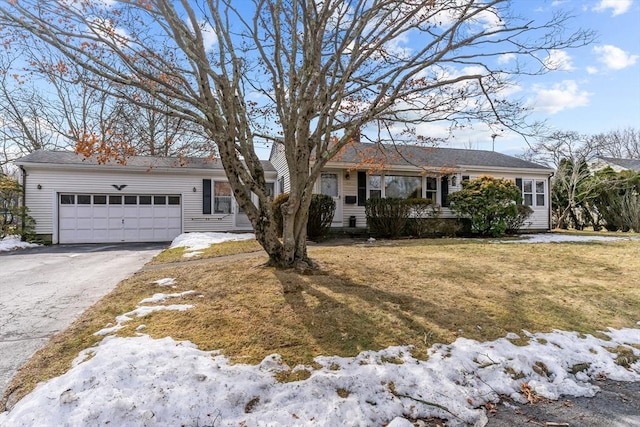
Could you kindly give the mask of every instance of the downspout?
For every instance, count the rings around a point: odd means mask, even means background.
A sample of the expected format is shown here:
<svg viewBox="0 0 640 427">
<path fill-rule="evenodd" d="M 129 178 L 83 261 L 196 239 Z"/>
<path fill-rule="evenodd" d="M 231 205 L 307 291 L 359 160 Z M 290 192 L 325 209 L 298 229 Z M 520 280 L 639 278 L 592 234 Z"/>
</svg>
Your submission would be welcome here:
<svg viewBox="0 0 640 427">
<path fill-rule="evenodd" d="M 21 232 L 22 240 L 24 240 L 25 233 L 26 211 L 26 191 L 27 177 L 27 173 L 23 166 L 19 165 L 22 172 L 22 207 L 20 211 L 21 213 Z"/>
<path fill-rule="evenodd" d="M 551 173 L 548 179 L 548 187 L 549 191 L 548 192 L 549 196 L 548 207 L 548 220 L 549 228 L 548 232 L 552 230 L 552 195 L 551 193 L 552 189 L 551 180 L 555 173 L 556 172 L 551 172 Z"/>
</svg>

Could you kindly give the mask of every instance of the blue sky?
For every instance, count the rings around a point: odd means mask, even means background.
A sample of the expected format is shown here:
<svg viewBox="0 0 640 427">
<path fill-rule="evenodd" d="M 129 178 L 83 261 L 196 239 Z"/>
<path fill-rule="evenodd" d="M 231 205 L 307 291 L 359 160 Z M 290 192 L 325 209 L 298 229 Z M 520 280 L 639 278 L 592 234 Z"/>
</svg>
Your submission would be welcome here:
<svg viewBox="0 0 640 427">
<path fill-rule="evenodd" d="M 523 76 L 516 80 L 513 96 L 522 99 L 531 111 L 530 121 L 545 121 L 551 130 L 575 131 L 582 134 L 596 134 L 629 127 L 640 129 L 640 0 L 513 0 L 513 11 L 520 16 L 540 23 L 549 20 L 554 12 L 561 10 L 574 15 L 567 29 L 567 34 L 580 28 L 596 31 L 596 38 L 594 42 L 584 47 L 553 52 L 553 60 L 559 69 L 540 76 Z M 491 136 L 495 131 L 481 125 L 456 132 L 455 136 L 439 146 L 491 150 L 494 146 Z M 509 155 L 522 155 L 528 148 L 527 142 L 521 135 L 505 132 L 495 138 L 495 150 Z M 446 125 L 430 123 L 418 127 L 418 134 L 438 137 L 447 135 Z M 263 158 L 268 158 L 268 149 L 258 147 L 258 153 Z M 529 143 L 535 143 L 536 139 L 529 139 Z"/>
<path fill-rule="evenodd" d="M 542 76 L 520 77 L 512 95 L 523 100 L 532 111 L 531 119 L 545 120 L 551 128 L 588 134 L 593 134 L 631 127 L 640 129 L 640 0 L 513 0 L 512 6 L 515 12 L 525 18 L 545 23 L 559 9 L 567 11 L 574 15 L 567 32 L 582 28 L 593 30 L 598 34 L 593 44 L 580 48 L 553 52 L 553 59 L 559 69 Z M 459 148 L 492 149 L 492 135 L 495 131 L 481 125 L 455 133 L 456 137 L 440 145 Z M 505 133 L 495 138 L 495 150 L 508 154 L 517 155 L 523 154 L 528 145 L 520 135 Z M 420 135 L 439 137 L 448 135 L 444 125 L 426 124 L 418 129 Z M 261 158 L 267 158 L 270 151 L 259 143 L 258 152 Z M 210 35 L 209 44 L 216 44 L 215 34 L 204 32 Z M 409 46 L 413 41 L 401 40 Z M 110 5 L 113 0 L 103 0 Z"/>
<path fill-rule="evenodd" d="M 554 129 L 576 131 L 580 133 L 593 134 L 628 127 L 640 128 L 640 0 L 577 0 L 531 1 L 516 0 L 513 5 L 520 14 L 537 20 L 550 16 L 554 9 L 561 8 L 575 15 L 572 26 L 591 29 L 597 32 L 596 41 L 588 46 L 559 53 L 558 60 L 561 69 L 542 76 L 521 80 L 519 95 L 525 99 L 534 110 L 533 118 L 547 121 Z M 496 138 L 495 149 L 508 154 L 520 154 L 527 147 L 521 138 L 505 136 Z M 474 148 L 491 149 L 491 137 L 481 132 L 477 137 L 468 134 L 466 141 L 456 142 L 453 146 L 472 143 Z"/>
</svg>

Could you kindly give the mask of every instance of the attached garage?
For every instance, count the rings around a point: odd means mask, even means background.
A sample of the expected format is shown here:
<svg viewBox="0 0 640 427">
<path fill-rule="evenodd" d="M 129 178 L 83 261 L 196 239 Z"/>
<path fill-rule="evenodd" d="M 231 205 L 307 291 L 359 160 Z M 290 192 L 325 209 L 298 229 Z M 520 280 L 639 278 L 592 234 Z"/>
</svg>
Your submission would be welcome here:
<svg viewBox="0 0 640 427">
<path fill-rule="evenodd" d="M 58 211 L 58 237 L 59 243 L 94 243 L 117 242 L 159 242 L 170 241 L 181 233 L 182 218 L 181 211 L 181 196 L 175 195 L 66 194 L 60 193 L 58 199 L 59 206 Z"/>
<path fill-rule="evenodd" d="M 211 158 L 169 158 L 136 156 L 128 158 L 124 165 L 114 161 L 103 163 L 92 157 L 87 158 L 72 152 L 52 151 L 36 151 L 14 162 L 22 169 L 22 180 L 25 189 L 24 202 L 35 221 L 36 236 L 45 242 L 58 243 L 170 242 L 181 233 L 192 232 L 248 231 L 252 227 L 246 215 L 235 202 L 221 162 Z M 273 188 L 278 174 L 268 161 L 262 162 L 268 184 Z"/>
</svg>

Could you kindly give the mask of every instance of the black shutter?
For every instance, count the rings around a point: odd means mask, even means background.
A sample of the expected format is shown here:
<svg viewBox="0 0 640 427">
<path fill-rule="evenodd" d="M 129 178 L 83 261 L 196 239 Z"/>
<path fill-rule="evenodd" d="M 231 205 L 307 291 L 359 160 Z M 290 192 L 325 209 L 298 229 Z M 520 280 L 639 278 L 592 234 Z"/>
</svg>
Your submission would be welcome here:
<svg viewBox="0 0 640 427">
<path fill-rule="evenodd" d="M 358 198 L 358 206 L 364 206 L 366 201 L 366 172 L 362 171 L 357 172 Z"/>
<path fill-rule="evenodd" d="M 441 206 L 444 207 L 448 207 L 449 205 L 448 197 L 449 191 L 448 187 L 449 181 L 448 176 L 444 176 L 442 177 L 441 178 Z"/>
<path fill-rule="evenodd" d="M 522 198 L 523 200 L 522 193 L 522 187 L 523 189 L 522 182 L 522 178 L 516 178 L 515 180 L 516 186 L 520 189 L 521 193 L 521 197 L 520 200 L 517 201 L 517 204 L 522 204 Z"/>
<path fill-rule="evenodd" d="M 203 179 L 203 203 L 202 214 L 212 214 L 212 186 L 211 179 Z"/>
</svg>

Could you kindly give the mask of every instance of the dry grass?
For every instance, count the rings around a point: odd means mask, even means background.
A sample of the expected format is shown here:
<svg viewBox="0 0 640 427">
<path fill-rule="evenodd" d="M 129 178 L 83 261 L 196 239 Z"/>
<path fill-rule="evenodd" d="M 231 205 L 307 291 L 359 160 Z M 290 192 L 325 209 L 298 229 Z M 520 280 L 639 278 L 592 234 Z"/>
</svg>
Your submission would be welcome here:
<svg viewBox="0 0 640 427">
<path fill-rule="evenodd" d="M 256 240 L 244 240 L 240 241 L 229 241 L 222 244 L 215 244 L 206 249 L 198 250 L 200 254 L 190 257 L 183 257 L 187 252 L 184 247 L 180 247 L 166 250 L 156 256 L 151 262 L 152 265 L 164 264 L 166 263 L 181 262 L 225 256 L 234 255 L 242 253 L 254 252 L 258 252 L 263 249 Z"/>
<path fill-rule="evenodd" d="M 279 353 L 289 365 L 311 364 L 316 355 L 334 355 L 352 356 L 363 350 L 377 350 L 392 345 L 414 345 L 414 356 L 425 358 L 429 347 L 436 342 L 450 342 L 461 336 L 481 340 L 492 340 L 523 329 L 533 332 L 559 329 L 590 333 L 610 327 L 634 327 L 640 318 L 640 241 L 574 244 L 495 244 L 478 240 L 452 240 L 442 239 L 311 247 L 309 254 L 323 266 L 320 274 L 304 275 L 263 266 L 267 256 L 260 254 L 231 262 L 202 262 L 196 265 L 174 264 L 168 268 L 142 272 L 121 283 L 117 289 L 89 310 L 67 331 L 57 336 L 29 362 L 12 384 L 18 397 L 31 390 L 36 382 L 66 371 L 77 352 L 99 340 L 91 334 L 104 327 L 118 315 L 134 308 L 134 303 L 157 292 L 168 292 L 151 283 L 163 277 L 176 277 L 176 292 L 194 290 L 204 297 L 188 296 L 177 303 L 195 303 L 194 309 L 183 312 L 160 312 L 129 323 L 118 335 L 134 335 L 137 326 L 143 323 L 148 327 L 143 331 L 154 337 L 170 336 L 178 340 L 190 340 L 204 350 L 220 349 L 235 362 L 255 363 L 272 353 Z"/>
</svg>

